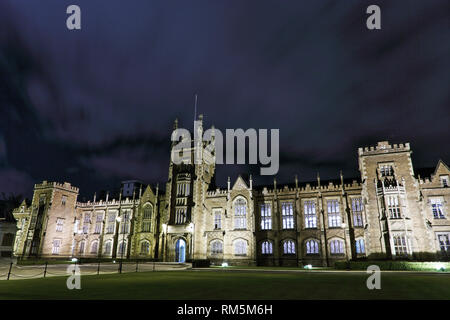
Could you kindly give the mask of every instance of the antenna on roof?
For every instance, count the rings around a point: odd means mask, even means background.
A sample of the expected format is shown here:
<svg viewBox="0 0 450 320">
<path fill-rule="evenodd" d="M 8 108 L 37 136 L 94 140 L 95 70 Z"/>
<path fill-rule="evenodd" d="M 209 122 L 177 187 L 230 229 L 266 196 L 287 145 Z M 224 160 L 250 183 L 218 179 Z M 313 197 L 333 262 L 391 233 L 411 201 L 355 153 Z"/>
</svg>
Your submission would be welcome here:
<svg viewBox="0 0 450 320">
<path fill-rule="evenodd" d="M 195 96 L 194 111 L 194 123 L 197 119 L 197 115 L 196 117 L 197 111 L 197 106 L 198 96 L 196 92 Z"/>
</svg>

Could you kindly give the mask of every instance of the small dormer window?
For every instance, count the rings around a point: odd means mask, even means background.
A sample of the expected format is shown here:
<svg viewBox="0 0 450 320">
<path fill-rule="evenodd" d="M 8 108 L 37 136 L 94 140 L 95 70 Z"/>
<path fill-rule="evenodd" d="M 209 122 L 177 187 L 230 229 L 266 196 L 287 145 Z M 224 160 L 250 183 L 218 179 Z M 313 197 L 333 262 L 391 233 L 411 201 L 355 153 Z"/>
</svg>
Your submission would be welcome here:
<svg viewBox="0 0 450 320">
<path fill-rule="evenodd" d="M 449 176 L 447 175 L 442 175 L 441 177 L 440 175 L 440 180 L 442 187 L 449 187 Z"/>
</svg>

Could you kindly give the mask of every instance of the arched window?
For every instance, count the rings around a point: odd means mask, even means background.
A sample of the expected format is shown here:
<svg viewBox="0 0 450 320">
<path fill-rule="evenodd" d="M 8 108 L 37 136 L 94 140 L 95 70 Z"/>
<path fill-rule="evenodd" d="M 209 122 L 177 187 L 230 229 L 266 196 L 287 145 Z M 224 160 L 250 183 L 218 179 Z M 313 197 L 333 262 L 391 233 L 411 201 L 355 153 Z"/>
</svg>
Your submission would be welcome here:
<svg viewBox="0 0 450 320">
<path fill-rule="evenodd" d="M 273 254 L 273 246 L 271 241 L 267 240 L 266 240 L 262 242 L 262 254 L 264 254 L 268 255 Z"/>
<path fill-rule="evenodd" d="M 141 246 L 140 250 L 142 251 L 140 251 L 141 255 L 148 255 L 150 252 L 150 245 L 149 241 L 143 241 L 141 242 Z"/>
<path fill-rule="evenodd" d="M 152 217 L 152 206 L 150 204 L 146 204 L 148 205 L 145 205 L 143 212 L 143 217 L 144 221 L 146 219 L 151 219 Z"/>
<path fill-rule="evenodd" d="M 91 247 L 91 249 L 90 253 L 92 254 L 96 254 L 98 249 L 98 241 L 93 241 L 95 242 L 92 242 Z"/>
<path fill-rule="evenodd" d="M 121 257 L 125 255 L 126 253 L 126 242 L 122 241 L 123 242 L 120 242 L 118 249 L 118 255 L 122 256 Z"/>
<path fill-rule="evenodd" d="M 355 243 L 356 249 L 356 253 L 359 254 L 364 254 L 365 252 L 365 247 L 364 240 L 363 238 L 359 238 L 358 240 L 357 238 Z"/>
<path fill-rule="evenodd" d="M 214 254 L 219 254 L 223 253 L 223 244 L 221 240 L 215 240 L 211 242 L 211 253 Z"/>
<path fill-rule="evenodd" d="M 246 229 L 246 213 L 247 205 L 246 201 L 242 198 L 238 198 L 235 202 L 234 204 L 235 210 L 235 214 L 234 221 L 235 229 Z"/>
<path fill-rule="evenodd" d="M 153 208 L 150 204 L 145 204 L 142 217 L 141 232 L 151 232 L 151 221 Z"/>
<path fill-rule="evenodd" d="M 243 229 L 247 228 L 247 202 L 242 198 L 238 198 L 234 203 L 234 228 L 237 229 Z"/>
<path fill-rule="evenodd" d="M 239 239 L 234 242 L 234 254 L 238 256 L 248 255 L 247 254 L 247 243 L 245 240 Z"/>
<path fill-rule="evenodd" d="M 84 254 L 85 248 L 85 241 L 81 241 L 80 243 L 79 250 L 79 254 Z"/>
<path fill-rule="evenodd" d="M 104 254 L 108 254 L 107 255 L 111 254 L 112 242 L 113 241 L 107 241 L 105 244 L 104 250 Z"/>
<path fill-rule="evenodd" d="M 312 239 L 307 241 L 306 242 L 306 254 L 318 254 L 319 252 L 319 244 L 317 240 Z"/>
<path fill-rule="evenodd" d="M 331 254 L 344 254 L 344 244 L 342 240 L 333 240 L 331 241 L 330 242 L 330 248 Z"/>
<path fill-rule="evenodd" d="M 293 240 L 285 240 L 283 244 L 283 253 L 286 254 L 295 254 L 295 244 Z"/>
</svg>

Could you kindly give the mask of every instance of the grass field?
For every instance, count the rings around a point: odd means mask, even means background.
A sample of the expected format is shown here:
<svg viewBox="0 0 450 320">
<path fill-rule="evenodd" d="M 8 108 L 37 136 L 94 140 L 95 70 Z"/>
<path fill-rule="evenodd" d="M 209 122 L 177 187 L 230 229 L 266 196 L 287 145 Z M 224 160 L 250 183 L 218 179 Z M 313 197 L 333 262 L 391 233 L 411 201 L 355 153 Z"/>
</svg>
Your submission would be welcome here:
<svg viewBox="0 0 450 320">
<path fill-rule="evenodd" d="M 43 279 L 0 281 L 0 300 L 5 299 L 450 299 L 450 274 L 441 274 L 381 273 L 381 290 L 368 290 L 366 286 L 367 274 L 350 272 L 330 273 L 321 272 L 283 273 L 232 271 L 169 271 L 167 272 L 149 272 L 120 274 L 81 276 L 81 290 L 68 290 L 66 286 L 67 277 L 56 277 Z"/>
</svg>

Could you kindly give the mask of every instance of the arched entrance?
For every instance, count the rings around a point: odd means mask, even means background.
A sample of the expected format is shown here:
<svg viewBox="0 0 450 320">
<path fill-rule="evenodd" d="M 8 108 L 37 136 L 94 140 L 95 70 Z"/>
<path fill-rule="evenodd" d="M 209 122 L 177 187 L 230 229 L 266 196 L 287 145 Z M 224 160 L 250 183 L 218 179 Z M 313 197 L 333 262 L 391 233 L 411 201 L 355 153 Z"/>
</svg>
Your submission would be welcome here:
<svg viewBox="0 0 450 320">
<path fill-rule="evenodd" d="M 185 240 L 181 238 L 177 240 L 175 247 L 175 261 L 177 262 L 184 263 L 185 261 L 186 242 L 185 241 Z"/>
</svg>

